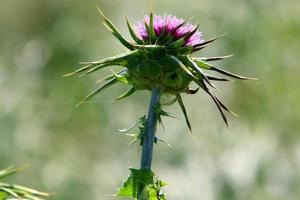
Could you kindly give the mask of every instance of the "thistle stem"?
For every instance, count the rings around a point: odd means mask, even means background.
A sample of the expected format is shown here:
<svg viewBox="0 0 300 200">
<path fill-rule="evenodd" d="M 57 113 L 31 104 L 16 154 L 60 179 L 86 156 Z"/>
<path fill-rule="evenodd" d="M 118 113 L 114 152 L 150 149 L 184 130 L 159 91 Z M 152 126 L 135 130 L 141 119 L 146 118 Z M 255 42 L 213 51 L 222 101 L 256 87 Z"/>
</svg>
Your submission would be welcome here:
<svg viewBox="0 0 300 200">
<path fill-rule="evenodd" d="M 140 167 L 142 169 L 151 169 L 153 151 L 153 147 L 155 136 L 156 127 L 157 121 L 156 107 L 159 103 L 160 99 L 160 91 L 159 87 L 154 87 L 152 88 L 150 104 L 149 105 L 147 118 L 145 131 L 143 141 L 142 147 L 142 151 Z"/>
</svg>

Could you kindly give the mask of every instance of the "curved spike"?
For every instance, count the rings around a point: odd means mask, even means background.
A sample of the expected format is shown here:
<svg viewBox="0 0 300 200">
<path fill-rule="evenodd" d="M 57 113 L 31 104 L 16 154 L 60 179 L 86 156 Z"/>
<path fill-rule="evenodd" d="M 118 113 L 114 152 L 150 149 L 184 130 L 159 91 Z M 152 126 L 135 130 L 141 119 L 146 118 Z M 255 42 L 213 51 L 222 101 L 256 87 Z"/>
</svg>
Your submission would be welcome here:
<svg viewBox="0 0 300 200">
<path fill-rule="evenodd" d="M 101 83 L 101 82 L 109 80 L 115 77 L 113 74 L 111 75 L 110 75 L 102 79 L 96 81 L 96 83 Z"/>
<path fill-rule="evenodd" d="M 229 127 L 227 118 L 222 109 L 223 108 L 219 102 L 216 98 L 215 96 L 210 93 L 208 93 L 211 97 L 217 106 L 218 109 L 222 117 L 224 122 L 225 122 L 226 126 Z"/>
<path fill-rule="evenodd" d="M 187 114 L 183 101 L 180 94 L 176 94 L 176 98 L 179 105 L 184 115 L 185 119 L 185 120 L 190 131 L 192 131 L 191 125 L 189 120 Z"/>
<path fill-rule="evenodd" d="M 208 44 L 213 42 L 227 34 L 228 33 L 224 33 L 216 37 L 203 42 L 194 46 L 196 48 L 200 48 Z"/>
<path fill-rule="evenodd" d="M 136 90 L 134 87 L 132 87 L 130 88 L 118 97 L 117 98 L 117 99 L 113 101 L 115 101 L 123 99 L 133 94 Z"/>
<path fill-rule="evenodd" d="M 95 96 L 97 94 L 110 86 L 111 86 L 118 82 L 119 81 L 115 78 L 111 79 L 102 85 L 92 92 L 87 96 L 80 102 L 75 106 L 77 107 L 88 100 Z"/>
<path fill-rule="evenodd" d="M 154 19 L 152 11 L 150 14 L 149 25 L 149 38 L 151 42 L 154 42 L 156 40 L 156 36 L 154 28 Z"/>
<path fill-rule="evenodd" d="M 178 64 L 180 68 L 186 72 L 187 74 L 193 78 L 193 80 L 198 80 L 197 77 L 195 77 L 191 71 L 176 57 L 172 55 L 169 55 L 170 58 Z"/>
<path fill-rule="evenodd" d="M 125 133 L 130 131 L 134 128 L 139 126 L 137 125 L 143 122 L 144 119 L 145 121 L 145 116 L 142 117 L 138 119 L 138 120 L 134 122 L 127 128 L 121 129 L 116 130 L 121 133 Z"/>
<path fill-rule="evenodd" d="M 96 81 L 96 83 L 101 83 L 101 82 L 109 80 L 115 78 L 116 74 L 114 73 L 102 79 Z M 117 75 L 119 74 L 120 75 L 124 74 L 127 70 L 128 69 L 124 68 L 118 72 Z"/>
<path fill-rule="evenodd" d="M 131 24 L 126 16 L 126 21 L 129 32 L 133 40 L 138 44 L 143 44 L 143 41 L 139 38 L 138 37 L 134 31 Z"/>
<path fill-rule="evenodd" d="M 195 29 L 194 29 L 190 32 L 186 33 L 183 37 L 177 40 L 170 44 L 167 48 L 174 49 L 178 49 L 176 48 L 180 47 L 185 44 L 186 40 L 188 40 L 188 38 L 190 38 L 197 30 L 199 26 L 198 24 Z"/>
<path fill-rule="evenodd" d="M 241 76 L 227 71 L 213 66 L 209 69 L 215 71 L 216 71 L 222 74 L 235 78 L 243 80 L 258 80 L 258 78 L 254 78 Z"/>
<path fill-rule="evenodd" d="M 216 97 L 212 94 L 211 93 L 208 88 L 205 84 L 203 80 L 200 81 L 200 80 L 194 82 L 201 87 L 213 100 L 217 107 L 221 115 L 223 120 L 227 127 L 228 127 L 228 123 L 227 118 L 222 109 L 223 108 L 222 105 L 225 106 L 222 103 L 220 104 Z"/>
<path fill-rule="evenodd" d="M 206 76 L 201 68 L 199 68 L 197 64 L 190 58 L 187 56 L 181 56 L 180 59 L 181 57 L 181 61 L 182 59 L 184 63 L 185 63 L 195 71 L 201 75 L 201 76 L 211 87 L 216 88 Z"/>
<path fill-rule="evenodd" d="M 193 59 L 198 67 L 203 68 L 209 70 L 215 71 L 225 75 L 231 77 L 243 80 L 258 80 L 257 78 L 253 78 L 241 76 L 227 71 L 222 69 L 215 66 L 213 66 L 213 65 L 203 61 L 204 60 L 200 60 L 196 58 Z"/>
<path fill-rule="evenodd" d="M 118 81 L 119 82 L 127 85 L 128 83 L 128 81 L 126 77 L 124 76 L 127 70 L 128 69 L 125 69 L 116 74 L 113 70 L 111 70 L 113 74 Z"/>
<path fill-rule="evenodd" d="M 210 57 L 201 57 L 196 59 L 198 59 L 204 61 L 216 61 L 229 58 L 235 55 L 233 54 L 224 56 Z"/>
<path fill-rule="evenodd" d="M 111 66 L 111 64 L 104 64 L 100 65 L 97 65 L 92 68 L 91 68 L 87 71 L 86 71 L 83 73 L 78 76 L 81 77 L 85 75 L 90 74 L 98 70 L 106 67 Z"/>
<path fill-rule="evenodd" d="M 103 13 L 99 7 L 97 7 L 99 11 L 99 12 L 104 19 L 104 24 L 112 33 L 124 46 L 131 50 L 134 50 L 133 46 L 125 39 L 113 24 Z"/>
<path fill-rule="evenodd" d="M 237 117 L 238 117 L 238 115 L 230 110 L 227 106 L 226 106 L 215 96 L 216 99 L 222 108 L 231 114 Z"/>
<path fill-rule="evenodd" d="M 230 81 L 230 80 L 225 78 L 212 76 L 207 74 L 205 74 L 208 79 L 214 81 Z"/>
<path fill-rule="evenodd" d="M 88 74 L 95 71 L 108 66 L 113 65 L 119 65 L 124 66 L 127 61 L 127 58 L 132 55 L 138 52 L 136 51 L 131 51 L 131 52 L 123 54 L 100 60 L 91 62 L 80 62 L 80 64 L 84 64 L 86 65 L 76 70 L 75 71 L 64 75 L 64 77 L 70 76 L 84 72 L 82 75 Z"/>
</svg>

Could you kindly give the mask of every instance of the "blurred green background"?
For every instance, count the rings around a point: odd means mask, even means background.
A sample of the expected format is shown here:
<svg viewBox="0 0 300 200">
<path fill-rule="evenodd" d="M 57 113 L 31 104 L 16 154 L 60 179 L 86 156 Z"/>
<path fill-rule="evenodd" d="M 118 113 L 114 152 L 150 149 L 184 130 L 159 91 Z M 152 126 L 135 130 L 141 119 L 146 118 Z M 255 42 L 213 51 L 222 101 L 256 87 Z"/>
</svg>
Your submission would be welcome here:
<svg viewBox="0 0 300 200">
<path fill-rule="evenodd" d="M 129 36 L 124 18 L 125 13 L 132 22 L 139 20 L 152 9 L 158 14 L 173 14 L 200 24 L 200 28 L 207 39 L 228 31 L 227 36 L 219 40 L 205 50 L 197 53 L 198 56 L 214 56 L 235 53 L 233 58 L 218 63 L 222 68 L 247 76 L 260 77 L 259 81 L 237 81 L 218 85 L 221 91 L 214 92 L 238 114 L 238 118 L 230 117 L 230 129 L 226 128 L 213 102 L 203 93 L 184 97 L 194 131 L 190 135 L 177 104 L 164 108 L 178 117 L 174 119 L 164 119 L 165 131 L 160 127 L 157 133 L 165 140 L 174 146 L 170 148 L 162 144 L 156 145 L 153 168 L 160 178 L 170 183 L 165 190 L 170 200 L 283 200 L 296 200 L 300 198 L 300 96 L 299 83 L 300 69 L 298 65 L 300 49 L 300 1 L 296 0 L 229 0 L 225 1 L 209 0 L 160 1 L 156 0 L 127 1 L 105 0 L 101 1 L 59 0 L 1 0 L 0 9 L 0 168 L 4 168 L 11 164 L 20 165 L 28 162 L 31 166 L 22 173 L 6 180 L 57 194 L 49 199 L 71 200 L 76 199 L 116 199 L 112 196 L 129 173 L 128 166 L 139 167 L 140 152 L 138 145 L 127 146 L 131 139 L 124 135 L 119 134 L 114 130 L 126 127 L 146 112 L 149 99 L 149 92 L 139 92 L 126 100 L 114 103 L 110 103 L 125 87 L 121 86 L 113 87 L 98 96 L 92 101 L 77 108 L 73 107 L 98 84 L 94 82 L 108 74 L 109 68 L 89 77 L 77 78 L 63 78 L 62 75 L 78 67 L 78 61 L 87 61 L 100 59 L 127 51 L 102 25 L 96 6 L 100 5 L 104 12 L 126 36 Z"/>
</svg>

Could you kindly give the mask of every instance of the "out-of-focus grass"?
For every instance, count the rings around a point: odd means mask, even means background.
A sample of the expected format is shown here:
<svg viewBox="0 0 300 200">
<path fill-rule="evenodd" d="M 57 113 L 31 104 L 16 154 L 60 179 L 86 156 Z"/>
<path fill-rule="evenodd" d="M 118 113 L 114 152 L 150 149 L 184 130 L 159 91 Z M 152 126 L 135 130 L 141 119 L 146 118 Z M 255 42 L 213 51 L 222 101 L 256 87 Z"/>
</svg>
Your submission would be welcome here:
<svg viewBox="0 0 300 200">
<path fill-rule="evenodd" d="M 296 0 L 282 1 L 276 0 L 254 1 L 199 1 L 193 0 L 179 1 L 149 1 L 104 1 L 100 4 L 105 13 L 114 21 L 121 31 L 128 35 L 123 16 L 124 10 L 132 21 L 139 19 L 153 7 L 156 13 L 171 13 L 198 22 L 206 39 L 224 32 L 230 32 L 226 37 L 218 41 L 208 49 L 197 54 L 210 56 L 234 53 L 234 58 L 217 63 L 225 68 L 241 74 L 259 77 L 260 81 L 244 82 L 236 81 L 218 87 L 222 90 L 218 93 L 240 117 L 231 119 L 231 128 L 227 131 L 213 104 L 206 95 L 184 96 L 194 130 L 193 134 L 189 134 L 178 108 L 175 105 L 165 109 L 177 115 L 178 119 L 165 119 L 165 132 L 160 128 L 158 134 L 173 145 L 172 149 L 159 143 L 155 151 L 154 169 L 162 179 L 171 183 L 166 188 L 169 198 L 174 200 L 185 199 L 227 200 L 242 199 L 297 199 L 300 195 L 300 142 L 299 138 L 300 124 L 299 59 L 300 46 L 299 42 L 300 28 L 299 17 L 300 3 Z M 94 101 L 75 109 L 75 104 L 96 86 L 95 80 L 105 76 L 105 71 L 89 78 L 62 78 L 63 74 L 73 70 L 79 61 L 99 59 L 125 51 L 103 26 L 96 9 L 97 1 L 75 1 L 1 0 L 0 12 L 0 169 L 12 164 L 20 165 L 28 162 L 32 167 L 12 181 L 56 193 L 52 199 L 114 199 L 110 196 L 128 174 L 128 166 L 138 166 L 139 153 L 137 145 L 127 146 L 130 139 L 116 133 L 115 130 L 126 126 L 145 113 L 149 97 L 148 92 L 140 92 L 127 100 L 111 104 L 110 101 L 122 91 L 122 87 L 115 87 L 97 97 Z"/>
</svg>

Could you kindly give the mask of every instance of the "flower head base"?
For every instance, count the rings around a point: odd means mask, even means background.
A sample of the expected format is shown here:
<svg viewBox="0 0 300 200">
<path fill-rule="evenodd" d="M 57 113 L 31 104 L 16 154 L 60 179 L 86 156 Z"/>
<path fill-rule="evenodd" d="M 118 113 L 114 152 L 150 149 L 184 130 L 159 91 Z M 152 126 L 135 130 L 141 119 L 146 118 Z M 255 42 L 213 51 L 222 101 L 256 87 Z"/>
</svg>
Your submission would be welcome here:
<svg viewBox="0 0 300 200">
<path fill-rule="evenodd" d="M 131 86 L 128 90 L 117 98 L 117 100 L 124 98 L 132 94 L 137 90 L 150 90 L 154 87 L 159 86 L 161 93 L 174 95 L 175 99 L 179 104 L 183 112 L 189 128 L 191 128 L 180 93 L 195 94 L 200 88 L 211 97 L 220 112 L 225 123 L 227 124 L 227 120 L 224 111 L 232 113 L 220 100 L 211 93 L 209 86 L 214 88 L 213 81 L 228 81 L 228 79 L 209 75 L 204 71 L 214 71 L 233 78 L 244 80 L 253 79 L 234 74 L 219 68 L 207 62 L 224 59 L 231 56 L 209 57 L 205 57 L 199 58 L 192 56 L 192 52 L 198 51 L 206 47 L 221 36 L 206 41 L 202 38 L 202 34 L 198 31 L 198 27 L 186 22 L 182 19 L 169 15 L 160 16 L 151 14 L 145 17 L 144 23 L 139 22 L 137 26 L 137 35 L 127 19 L 127 25 L 134 42 L 132 43 L 126 40 L 108 18 L 106 18 L 100 10 L 104 20 L 104 24 L 123 45 L 130 50 L 129 52 L 109 58 L 98 61 L 90 62 L 85 62 L 83 67 L 65 76 L 77 74 L 85 75 L 95 72 L 100 69 L 110 66 L 115 65 L 123 67 L 118 73 L 115 73 L 103 79 L 105 82 L 83 100 L 80 104 L 88 100 L 106 88 L 119 82 Z M 196 89 L 190 89 L 190 82 L 196 83 L 200 87 Z"/>
<path fill-rule="evenodd" d="M 137 31 L 139 38 L 143 40 L 147 44 L 153 44 L 152 42 L 156 42 L 154 44 L 166 45 L 170 44 L 175 41 L 184 38 L 186 35 L 184 46 L 195 46 L 204 42 L 201 32 L 197 30 L 198 27 L 186 22 L 182 19 L 175 16 L 169 15 L 159 16 L 161 15 L 153 15 L 153 25 L 156 38 L 156 41 L 152 41 L 149 37 L 150 33 L 149 25 L 150 27 L 150 16 L 146 15 L 144 21 L 145 22 L 138 22 Z"/>
</svg>

